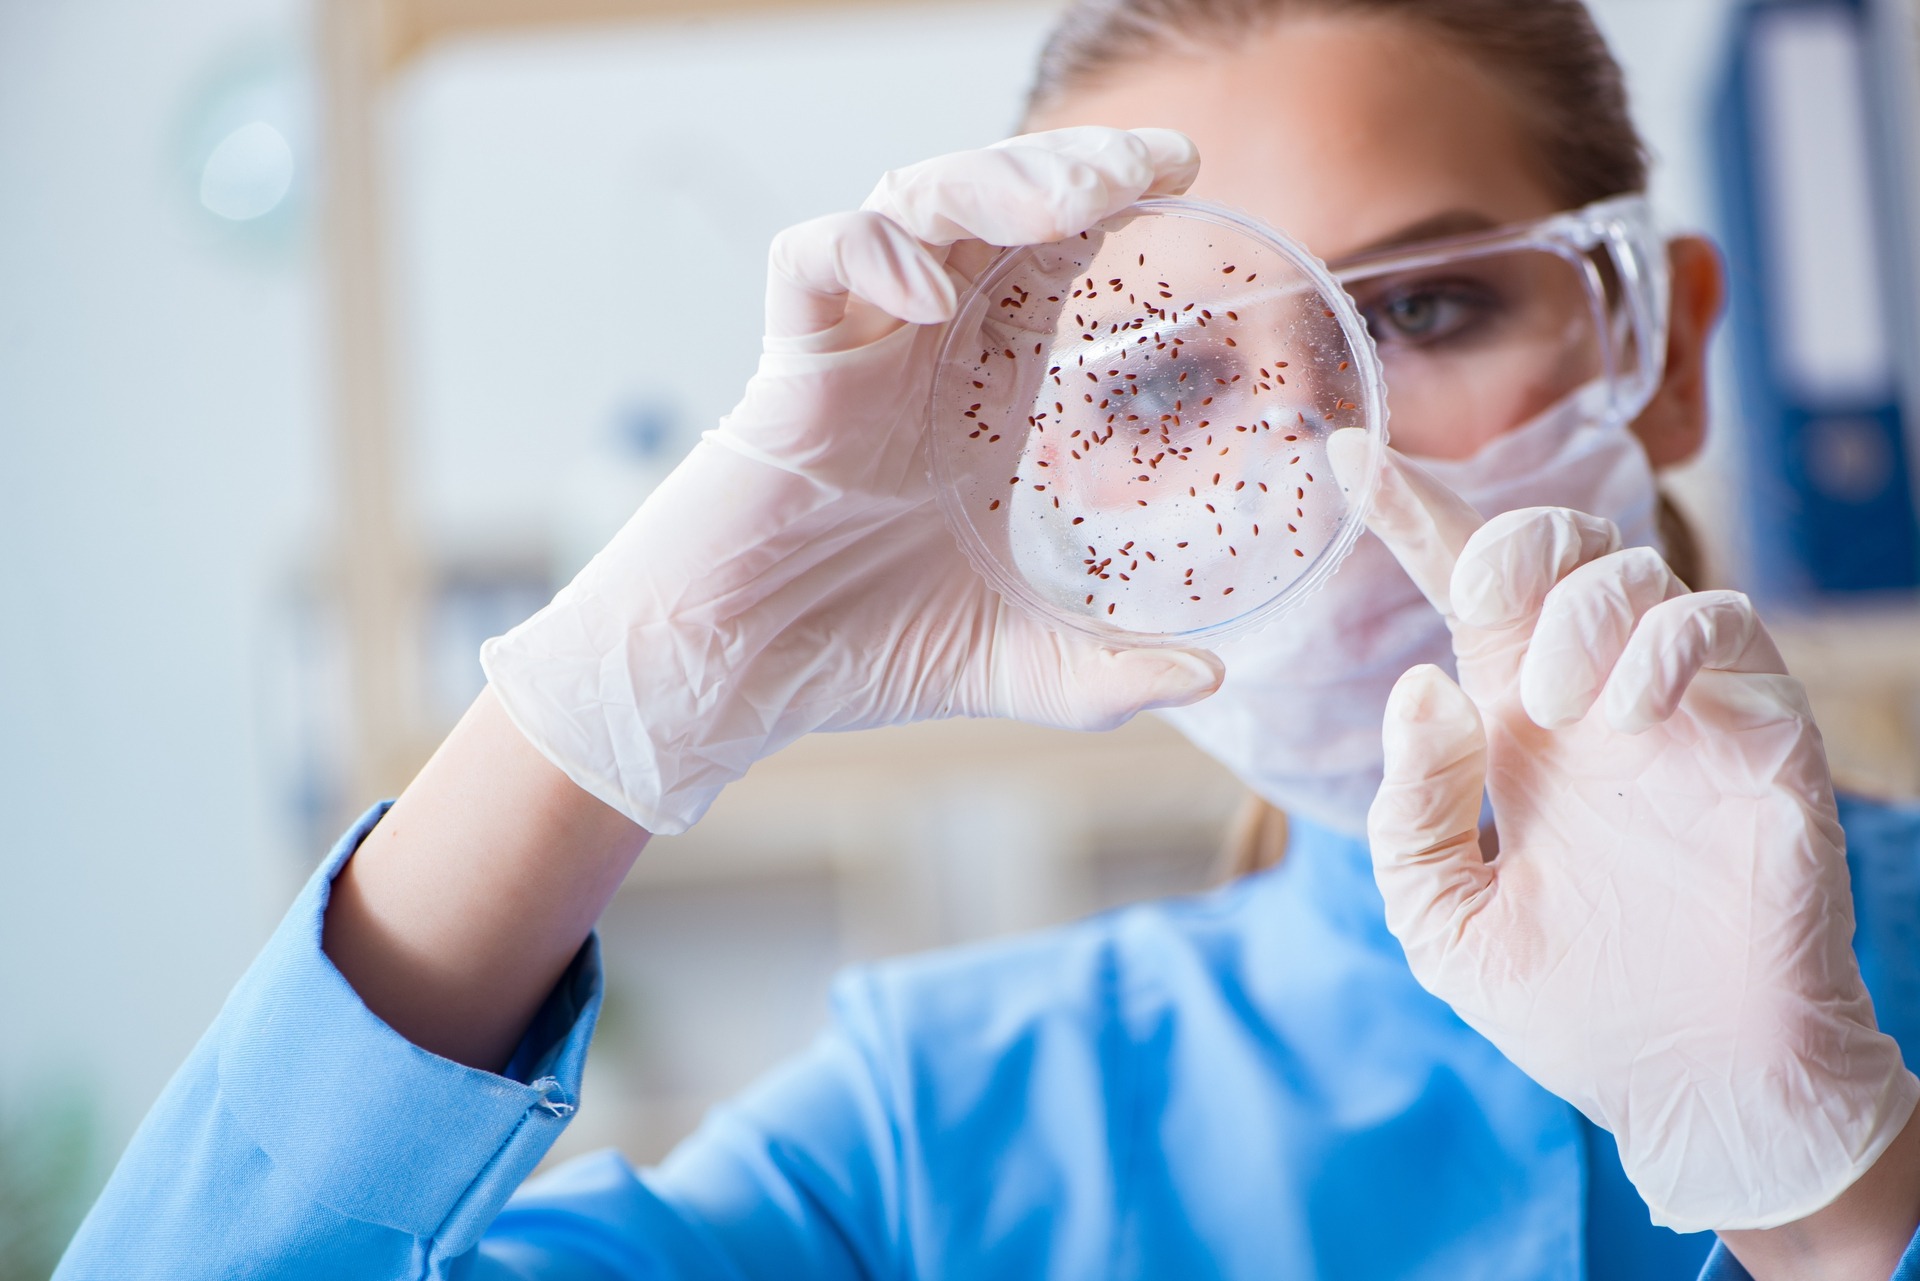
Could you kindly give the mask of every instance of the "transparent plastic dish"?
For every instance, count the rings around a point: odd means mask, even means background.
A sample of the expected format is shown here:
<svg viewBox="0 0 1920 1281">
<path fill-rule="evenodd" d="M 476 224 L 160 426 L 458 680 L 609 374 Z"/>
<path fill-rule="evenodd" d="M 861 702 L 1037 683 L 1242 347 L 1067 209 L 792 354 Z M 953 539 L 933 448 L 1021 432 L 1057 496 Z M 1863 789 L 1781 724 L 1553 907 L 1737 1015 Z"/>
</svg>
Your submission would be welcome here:
<svg viewBox="0 0 1920 1281">
<path fill-rule="evenodd" d="M 1344 427 L 1367 431 L 1376 463 L 1388 435 L 1380 364 L 1360 314 L 1320 261 L 1284 236 L 1226 209 L 1184 199 L 1147 200 L 1064 242 L 1006 251 L 983 273 L 949 326 L 930 399 L 930 469 L 942 511 L 970 561 L 1001 595 L 1044 621 L 1123 646 L 1213 643 L 1270 622 L 1324 581 L 1354 546 L 1372 493 L 1344 493 L 1326 460 L 1327 436 Z"/>
</svg>

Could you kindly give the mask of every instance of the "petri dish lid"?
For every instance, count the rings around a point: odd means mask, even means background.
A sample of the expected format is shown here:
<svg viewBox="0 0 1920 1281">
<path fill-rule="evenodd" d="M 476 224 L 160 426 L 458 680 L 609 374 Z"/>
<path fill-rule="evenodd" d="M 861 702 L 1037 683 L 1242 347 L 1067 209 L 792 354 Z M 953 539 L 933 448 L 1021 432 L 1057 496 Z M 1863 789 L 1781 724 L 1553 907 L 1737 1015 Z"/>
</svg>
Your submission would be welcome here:
<svg viewBox="0 0 1920 1281">
<path fill-rule="evenodd" d="M 969 560 L 998 593 L 1042 621 L 1122 646 L 1211 644 L 1267 623 L 1312 592 L 1352 550 L 1373 492 L 1344 492 L 1326 459 L 1326 438 L 1345 427 L 1367 432 L 1376 465 L 1388 437 L 1382 370 L 1362 317 L 1322 263 L 1285 236 L 1227 209 L 1188 199 L 1146 200 L 1063 242 L 1006 250 L 980 276 L 950 323 L 933 381 L 929 410 L 929 467 L 942 512 Z"/>
</svg>

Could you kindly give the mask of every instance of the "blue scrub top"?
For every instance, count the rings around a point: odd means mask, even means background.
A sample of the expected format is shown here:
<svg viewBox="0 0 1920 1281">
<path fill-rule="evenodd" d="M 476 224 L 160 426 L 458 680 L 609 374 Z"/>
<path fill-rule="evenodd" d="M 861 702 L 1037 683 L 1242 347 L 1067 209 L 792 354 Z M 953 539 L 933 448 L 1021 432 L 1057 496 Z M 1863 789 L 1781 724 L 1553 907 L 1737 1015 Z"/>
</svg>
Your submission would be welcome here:
<svg viewBox="0 0 1920 1281">
<path fill-rule="evenodd" d="M 660 1168 L 637 1171 L 612 1152 L 586 1157 L 520 1186 L 573 1114 L 602 984 L 592 939 L 541 1010 L 505 1075 L 465 1068 L 412 1046 L 368 1012 L 319 948 L 330 880 L 383 812 L 376 808 L 336 847 L 139 1130 L 55 1278 L 409 1278 L 512 1279 L 1002 1277 L 1577 1279 L 1745 1278 L 1713 1240 L 1652 1227 L 1607 1135 L 1532 1082 L 1414 981 L 1384 919 L 1365 849 L 1354 840 L 1298 824 L 1284 863 L 1208 895 L 1135 907 L 1032 936 L 856 970 L 835 985 L 832 1024 L 808 1052 L 711 1117 Z M 1920 811 L 1843 804 L 1859 918 L 1857 944 L 1883 1025 L 1920 1058 Z M 1920 1279 L 1920 1243 L 1896 1275 Z"/>
</svg>

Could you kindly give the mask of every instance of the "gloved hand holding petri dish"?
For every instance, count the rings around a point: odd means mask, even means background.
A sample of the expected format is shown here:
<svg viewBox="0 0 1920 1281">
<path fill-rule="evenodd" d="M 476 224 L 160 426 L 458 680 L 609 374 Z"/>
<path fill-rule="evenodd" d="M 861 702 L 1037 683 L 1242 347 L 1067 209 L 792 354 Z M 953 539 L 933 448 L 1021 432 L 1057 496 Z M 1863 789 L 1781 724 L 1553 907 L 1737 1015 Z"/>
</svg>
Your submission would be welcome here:
<svg viewBox="0 0 1920 1281">
<path fill-rule="evenodd" d="M 1184 198 L 1143 201 L 1066 241 L 1007 250 L 980 276 L 950 325 L 932 388 L 929 430 L 934 485 L 947 520 L 973 565 L 1001 595 L 1041 620 L 1123 646 L 1213 643 L 1270 621 L 1325 581 L 1357 541 L 1371 493 L 1343 490 L 1326 459 L 1326 440 L 1337 429 L 1363 429 L 1377 463 L 1387 438 L 1384 380 L 1364 320 L 1322 263 L 1283 236 L 1225 209 Z"/>
</svg>

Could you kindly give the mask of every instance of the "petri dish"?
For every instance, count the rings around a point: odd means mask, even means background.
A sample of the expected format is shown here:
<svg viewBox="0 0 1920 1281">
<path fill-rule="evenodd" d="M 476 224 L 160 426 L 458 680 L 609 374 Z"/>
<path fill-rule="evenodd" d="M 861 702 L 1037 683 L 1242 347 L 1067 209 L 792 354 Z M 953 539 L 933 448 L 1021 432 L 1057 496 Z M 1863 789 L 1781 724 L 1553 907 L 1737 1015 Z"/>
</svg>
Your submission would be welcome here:
<svg viewBox="0 0 1920 1281">
<path fill-rule="evenodd" d="M 1231 210 L 1188 199 L 1146 200 L 1063 242 L 1005 250 L 966 293 L 943 342 L 929 401 L 929 468 L 943 514 L 968 558 L 996 592 L 1042 621 L 1122 646 L 1214 643 L 1273 621 L 1325 580 L 1355 545 L 1372 491 L 1349 493 L 1335 480 L 1325 442 L 1338 429 L 1366 431 L 1376 465 L 1387 441 L 1387 412 L 1380 364 L 1361 315 L 1321 262 L 1285 236 Z"/>
</svg>

